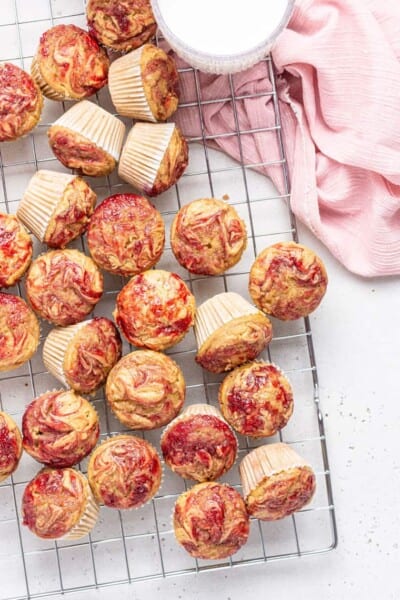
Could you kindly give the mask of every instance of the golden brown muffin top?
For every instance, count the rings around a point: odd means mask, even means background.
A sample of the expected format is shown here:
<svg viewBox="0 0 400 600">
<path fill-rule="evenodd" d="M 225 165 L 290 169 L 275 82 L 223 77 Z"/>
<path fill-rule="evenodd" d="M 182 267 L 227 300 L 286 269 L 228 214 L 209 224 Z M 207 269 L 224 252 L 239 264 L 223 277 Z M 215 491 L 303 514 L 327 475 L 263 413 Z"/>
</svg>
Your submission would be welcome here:
<svg viewBox="0 0 400 600">
<path fill-rule="evenodd" d="M 134 194 L 115 194 L 105 199 L 96 209 L 90 221 L 88 232 L 88 243 L 90 252 L 97 265 L 113 273 L 125 276 L 132 276 L 149 269 L 157 263 L 163 253 L 165 238 L 165 229 L 163 220 L 160 214 L 152 204 L 144 197 Z"/>
<path fill-rule="evenodd" d="M 280 519 L 290 515 L 302 508 L 311 501 L 315 491 L 315 476 L 310 466 L 294 467 L 281 471 L 263 479 L 250 492 L 245 498 L 247 510 L 249 514 L 259 519 L 268 521 Z"/>
<path fill-rule="evenodd" d="M 108 175 L 113 171 L 116 165 L 116 161 L 114 157 L 96 144 L 86 137 L 66 127 L 54 124 L 49 129 L 47 134 L 50 146 L 56 157 L 63 165 L 71 169 L 75 169 L 81 174 L 95 177 Z"/>
<path fill-rule="evenodd" d="M 23 275 L 29 266 L 32 256 L 32 242 L 31 238 L 16 216 L 0 212 L 0 288 L 13 286 Z"/>
<path fill-rule="evenodd" d="M 7 478 L 16 470 L 22 453 L 22 436 L 15 422 L 7 413 L 0 411 L 0 482 L 4 481 Z"/>
<path fill-rule="evenodd" d="M 96 411 L 88 401 L 71 390 L 53 390 L 45 393 L 33 400 L 25 410 L 22 423 L 23 441 L 24 448 L 32 457 L 48 466 L 57 467 L 70 467 L 79 462 L 90 453 L 96 444 L 99 436 L 99 421 Z"/>
<path fill-rule="evenodd" d="M 106 391 L 107 400 L 116 416 L 123 424 L 132 429 L 153 429 L 169 423 L 178 413 L 182 407 L 185 397 L 185 382 L 182 372 L 177 363 L 165 354 L 148 350 L 139 350 L 124 356 L 112 369 L 107 380 Z"/>
<path fill-rule="evenodd" d="M 57 325 L 64 326 L 82 321 L 100 299 L 103 291 L 103 278 L 93 260 L 77 250 L 70 249 L 48 251 L 35 259 L 30 268 L 26 280 L 26 289 L 28 298 L 34 310 L 39 313 L 41 317 Z"/>
<path fill-rule="evenodd" d="M 33 80 L 30 75 L 17 66 L 10 63 L 4 63 L 0 65 L 0 142 L 5 141 L 12 141 L 26 134 L 34 128 L 39 120 L 43 104 L 43 97 L 39 88 Z"/>
<path fill-rule="evenodd" d="M 221 384 L 219 391 L 219 401 L 222 413 L 225 418 L 235 430 L 244 435 L 254 437 L 272 436 L 279 430 L 286 425 L 293 411 L 293 394 L 289 381 L 275 365 L 263 362 L 254 362 L 237 368 L 228 375 Z"/>
<path fill-rule="evenodd" d="M 152 44 L 144 44 L 141 56 L 141 67 L 142 81 L 145 95 L 151 111 L 156 121 L 165 121 L 178 109 L 179 95 L 179 82 L 178 73 L 174 59 L 170 56 L 162 49 Z"/>
<path fill-rule="evenodd" d="M 237 451 L 237 440 L 230 427 L 219 417 L 209 414 L 187 414 L 176 418 L 165 431 L 161 439 L 161 448 L 165 461 L 173 471 L 185 478 L 189 478 L 201 482 L 217 479 L 230 469 L 235 462 Z"/>
<path fill-rule="evenodd" d="M 266 313 L 282 320 L 292 320 L 306 316 L 316 309 L 320 303 L 326 291 L 328 280 L 325 268 L 320 258 L 310 249 L 295 242 L 280 242 L 264 249 L 257 257 L 251 269 L 249 279 L 249 291 L 256 305 Z"/>
<path fill-rule="evenodd" d="M 199 483 L 179 496 L 175 505 L 173 521 L 176 539 L 192 557 L 206 559 L 220 559 L 228 557 L 235 553 L 247 540 L 249 533 L 249 519 L 243 499 L 235 489 L 227 485 L 214 482 Z"/>
<path fill-rule="evenodd" d="M 46 539 L 55 539 L 64 536 L 78 523 L 85 511 L 90 491 L 86 479 L 81 473 L 70 468 L 58 469 L 44 468 L 29 482 L 25 489 L 22 500 L 22 508 L 23 524 L 39 537 Z"/>
<path fill-rule="evenodd" d="M 70 242 L 80 235 L 85 231 L 95 207 L 97 196 L 84 180 L 79 177 L 75 177 L 66 187 L 64 193 L 51 217 L 45 233 L 44 241 L 49 247 L 56 248 L 63 248 Z"/>
<path fill-rule="evenodd" d="M 17 296 L 0 292 L 0 371 L 5 371 L 14 369 L 19 367 L 31 358 L 35 352 L 38 346 L 40 333 L 38 320 L 33 312 L 28 306 L 25 301 Z"/>
<path fill-rule="evenodd" d="M 148 502 L 155 494 L 160 486 L 162 473 L 161 463 L 157 453 L 153 446 L 145 440 L 131 435 L 119 435 L 108 439 L 98 446 L 91 455 L 88 467 L 88 475 L 91 488 L 98 502 L 112 508 L 124 509 L 137 508 Z"/>
<path fill-rule="evenodd" d="M 128 51 L 137 48 L 149 40 L 155 34 L 157 26 L 155 22 L 151 7 L 150 0 L 89 0 L 87 6 L 87 17 L 89 30 L 92 35 L 103 45 L 118 51 Z"/>
<path fill-rule="evenodd" d="M 109 319 L 102 317 L 96 317 L 80 328 L 68 345 L 62 366 L 64 375 L 67 382 L 73 389 L 82 393 L 91 393 L 104 383 L 110 370 L 120 358 L 122 349 L 122 343 L 120 335 L 116 327 Z"/>
<path fill-rule="evenodd" d="M 117 304 L 114 317 L 121 331 L 128 341 L 138 347 L 143 347 L 154 350 L 163 350 L 179 342 L 185 335 L 194 322 L 195 306 L 195 298 L 184 282 L 177 274 L 154 269 L 135 276 L 123 287 L 117 298 Z"/>
<path fill-rule="evenodd" d="M 51 90 L 59 94 L 59 99 L 74 99 L 79 100 L 93 95 L 107 83 L 109 60 L 107 54 L 98 44 L 95 39 L 82 29 L 72 24 L 61 24 L 53 27 L 45 32 L 41 37 L 36 57 L 41 77 Z"/>
<path fill-rule="evenodd" d="M 205 275 L 218 275 L 235 265 L 240 259 L 247 244 L 246 226 L 237 213 L 234 207 L 223 201 L 212 198 L 205 198 L 190 202 L 179 210 L 171 226 L 171 245 L 175 256 L 179 263 L 193 273 Z"/>
</svg>

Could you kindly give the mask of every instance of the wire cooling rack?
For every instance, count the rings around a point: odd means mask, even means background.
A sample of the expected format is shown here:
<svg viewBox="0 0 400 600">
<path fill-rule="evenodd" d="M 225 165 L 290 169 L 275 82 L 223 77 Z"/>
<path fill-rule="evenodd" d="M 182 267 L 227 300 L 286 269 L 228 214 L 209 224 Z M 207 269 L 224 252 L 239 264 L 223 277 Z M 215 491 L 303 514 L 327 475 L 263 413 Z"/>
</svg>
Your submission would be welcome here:
<svg viewBox="0 0 400 600">
<path fill-rule="evenodd" d="M 14 476 L 0 486 L 0 599 L 35 598 L 57 593 L 208 570 L 244 566 L 271 561 L 324 552 L 336 547 L 337 537 L 323 419 L 319 404 L 318 378 L 309 319 L 288 323 L 273 322 L 275 337 L 263 357 L 279 365 L 291 380 L 295 397 L 295 412 L 287 427 L 270 441 L 282 440 L 290 444 L 312 464 L 317 474 L 317 492 L 312 504 L 292 517 L 273 523 L 252 520 L 249 542 L 228 561 L 195 561 L 175 541 L 171 523 L 172 508 L 177 497 L 187 486 L 183 480 L 166 469 L 161 490 L 151 502 L 137 511 L 119 512 L 102 506 L 98 523 L 90 535 L 77 542 L 39 540 L 20 523 L 20 502 L 24 487 L 41 466 L 25 454 Z M 154 201 L 168 226 L 179 207 L 195 198 L 227 195 L 247 224 L 249 243 L 241 262 L 224 276 L 212 278 L 192 277 L 177 264 L 168 246 L 158 267 L 177 272 L 188 282 L 199 303 L 220 291 L 237 291 L 247 296 L 248 271 L 257 253 L 266 246 L 280 240 L 297 239 L 296 223 L 289 207 L 290 187 L 272 61 L 268 57 L 263 62 L 266 80 L 270 80 L 271 88 L 256 96 L 264 96 L 274 105 L 274 124 L 254 130 L 240 130 L 236 105 L 240 99 L 235 96 L 234 78 L 229 79 L 229 98 L 203 99 L 199 73 L 188 68 L 182 71 L 193 79 L 194 98 L 185 100 L 181 108 L 192 109 L 199 119 L 200 135 L 190 138 L 190 164 L 179 184 Z M 41 33 L 56 23 L 73 23 L 85 27 L 83 1 L 79 0 L 2 0 L 0 31 L 0 60 L 8 60 L 28 70 Z M 38 168 L 62 169 L 50 151 L 46 137 L 47 127 L 69 106 L 46 100 L 41 123 L 28 137 L 12 143 L 0 144 L 1 175 L 0 210 L 14 214 L 29 179 Z M 28 364 L 13 372 L 0 374 L 0 406 L 20 423 L 24 407 L 36 396 L 59 385 L 45 370 L 41 358 L 41 348 L 50 326 L 42 322 L 40 349 Z M 285 194 L 278 194 L 269 179 L 253 171 L 269 163 L 247 164 L 234 161 L 208 146 L 212 141 L 228 135 L 236 139 L 241 154 L 244 135 L 263 134 L 278 143 L 280 157 L 273 164 L 283 176 Z M 187 404 L 204 401 L 216 404 L 220 377 L 207 374 L 194 362 L 195 340 L 192 332 L 169 353 L 182 367 L 187 383 Z M 221 101 L 233 103 L 235 131 L 205 135 L 203 106 Z M 101 419 L 102 438 L 125 430 L 108 409 L 101 391 L 92 399 Z M 106 274 L 104 296 L 93 314 L 110 317 L 122 279 Z M 130 191 L 113 173 L 109 178 L 88 180 L 101 200 L 112 193 Z M 260 444 L 240 436 L 239 460 L 254 445 Z M 240 488 L 237 464 L 222 480 Z M 107 90 L 101 90 L 96 100 L 107 109 L 113 110 Z M 160 431 L 152 431 L 143 435 L 159 449 Z M 24 295 L 23 283 L 9 292 Z M 35 241 L 35 255 L 46 249 Z M 86 250 L 84 238 L 74 246 Z M 79 468 L 86 470 L 86 461 Z M 130 347 L 124 344 L 124 354 Z"/>
</svg>

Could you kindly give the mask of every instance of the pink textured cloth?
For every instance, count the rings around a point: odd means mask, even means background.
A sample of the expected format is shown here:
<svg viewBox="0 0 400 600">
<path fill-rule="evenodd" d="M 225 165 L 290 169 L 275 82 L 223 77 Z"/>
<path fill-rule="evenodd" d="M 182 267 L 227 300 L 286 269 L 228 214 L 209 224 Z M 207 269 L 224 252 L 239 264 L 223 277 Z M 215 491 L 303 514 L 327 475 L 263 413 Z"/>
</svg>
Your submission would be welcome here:
<svg viewBox="0 0 400 600">
<path fill-rule="evenodd" d="M 364 276 L 400 274 L 400 0 L 299 0 L 287 29 L 280 36 L 272 53 L 278 73 L 278 94 L 292 189 L 291 204 L 293 211 L 349 270 Z M 179 123 L 187 136 L 199 135 L 203 125 L 205 135 L 237 131 L 232 101 L 223 102 L 204 105 L 204 124 L 200 123 L 197 107 L 187 108 L 180 112 Z M 272 97 L 265 96 L 237 101 L 237 116 L 242 130 L 276 125 Z M 273 161 L 280 157 L 278 141 L 275 131 L 241 136 L 245 164 Z M 233 77 L 235 94 L 239 96 L 271 90 L 264 62 Z M 229 77 L 199 74 L 202 100 L 231 97 Z M 211 144 L 240 160 L 240 150 L 236 136 L 214 139 Z M 190 101 L 196 97 L 196 86 L 193 74 L 188 72 L 182 76 L 183 100 Z M 282 194 L 284 190 L 280 168 L 272 166 L 264 169 Z"/>
</svg>

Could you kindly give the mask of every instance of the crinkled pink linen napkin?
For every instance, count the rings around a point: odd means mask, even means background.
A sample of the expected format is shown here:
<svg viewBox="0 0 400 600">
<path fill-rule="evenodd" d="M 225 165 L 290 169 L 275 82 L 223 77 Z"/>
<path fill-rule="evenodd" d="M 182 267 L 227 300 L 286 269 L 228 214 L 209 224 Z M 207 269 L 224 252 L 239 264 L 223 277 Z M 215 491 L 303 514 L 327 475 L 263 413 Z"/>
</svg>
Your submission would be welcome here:
<svg viewBox="0 0 400 600">
<path fill-rule="evenodd" d="M 294 212 L 349 270 L 364 276 L 400 274 L 400 0 L 298 0 L 288 27 L 278 39 L 272 54 L 278 74 L 277 89 L 291 180 L 291 205 Z M 264 96 L 236 101 L 237 113 L 241 129 L 275 126 L 272 96 Z M 241 136 L 245 164 L 269 162 L 279 158 L 278 140 L 274 131 Z M 209 135 L 237 131 L 232 103 L 228 98 L 227 102 L 204 104 L 204 134 Z M 235 95 L 257 94 L 271 89 L 264 62 L 233 77 Z M 202 100 L 231 97 L 229 77 L 200 73 L 199 77 Z M 194 137 L 201 131 L 197 107 L 183 109 L 177 118 L 185 134 Z M 237 136 L 213 139 L 212 144 L 236 159 L 240 158 Z M 193 74 L 188 72 L 182 75 L 182 95 L 184 101 L 195 100 L 196 90 Z M 263 170 L 274 182 L 281 194 L 285 192 L 280 169 L 271 165 Z"/>
</svg>

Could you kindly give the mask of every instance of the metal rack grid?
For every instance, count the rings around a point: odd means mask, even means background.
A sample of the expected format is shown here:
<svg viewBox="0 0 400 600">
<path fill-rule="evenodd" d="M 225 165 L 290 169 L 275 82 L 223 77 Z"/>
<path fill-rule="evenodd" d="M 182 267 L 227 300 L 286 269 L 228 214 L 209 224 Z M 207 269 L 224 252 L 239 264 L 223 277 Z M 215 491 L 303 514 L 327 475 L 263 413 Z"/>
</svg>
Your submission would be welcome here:
<svg viewBox="0 0 400 600">
<path fill-rule="evenodd" d="M 312 504 L 290 518 L 274 523 L 261 523 L 253 518 L 249 541 L 237 554 L 224 561 L 198 561 L 192 558 L 175 542 L 171 522 L 172 505 L 188 484 L 166 469 L 162 488 L 151 502 L 137 511 L 120 512 L 102 507 L 99 521 L 90 535 L 77 542 L 39 540 L 21 525 L 19 507 L 24 487 L 40 466 L 25 454 L 13 478 L 0 485 L 0 571 L 3 575 L 0 596 L 1 600 L 43 597 L 51 594 L 215 569 L 231 568 L 325 552 L 336 547 L 337 535 L 323 418 L 320 408 L 318 378 L 309 318 L 291 323 L 274 322 L 274 339 L 263 356 L 279 365 L 290 378 L 295 393 L 295 412 L 287 427 L 270 441 L 284 441 L 293 445 L 313 465 L 317 475 L 317 492 Z M 264 60 L 266 82 L 270 80 L 271 88 L 253 95 L 236 95 L 234 77 L 229 78 L 230 93 L 227 98 L 203 99 L 199 74 L 191 68 L 181 69 L 181 75 L 193 77 L 195 97 L 183 100 L 180 109 L 193 109 L 199 120 L 199 135 L 190 137 L 190 165 L 178 184 L 154 201 L 168 225 L 180 206 L 198 197 L 228 195 L 247 225 L 249 236 L 248 248 L 241 262 L 224 276 L 212 278 L 189 276 L 176 262 L 168 246 L 158 267 L 179 273 L 187 281 L 199 302 L 220 291 L 238 291 L 246 295 L 248 270 L 257 253 L 265 246 L 282 239 L 297 239 L 296 221 L 289 207 L 290 187 L 273 65 L 269 57 Z M 45 0 L 32 3 L 27 0 L 3 0 L 0 28 L 0 61 L 8 60 L 28 69 L 40 33 L 54 24 L 68 21 L 84 27 L 83 0 Z M 46 100 L 42 123 L 27 137 L 11 144 L 0 144 L 1 183 L 0 188 L 0 210 L 14 213 L 29 178 L 39 168 L 61 169 L 46 143 L 46 128 L 68 105 Z M 57 382 L 44 370 L 40 348 L 31 361 L 16 371 L 0 375 L 0 407 L 20 422 L 24 408 L 33 397 L 55 386 Z M 195 346 L 194 336 L 191 332 L 180 344 L 168 352 L 182 367 L 187 383 L 187 404 L 203 401 L 216 404 L 220 377 L 203 372 L 194 362 Z M 264 97 L 273 103 L 275 119 L 274 125 L 253 130 L 240 129 L 236 103 L 251 97 Z M 279 159 L 269 163 L 244 164 L 241 142 L 248 133 L 274 136 L 279 148 Z M 214 102 L 232 102 L 236 130 L 229 133 L 205 134 L 203 107 Z M 108 409 L 100 391 L 92 400 L 100 416 L 102 438 L 125 430 Z M 96 315 L 111 316 L 117 292 L 124 283 L 121 278 L 105 275 L 105 295 L 94 311 Z M 129 187 L 113 174 L 106 179 L 87 179 L 101 199 L 113 193 L 128 191 Z M 241 161 L 235 162 L 209 146 L 227 135 L 237 138 Z M 278 194 L 268 179 L 253 170 L 273 164 L 281 170 L 285 188 L 284 194 Z M 251 448 L 268 440 L 255 441 L 239 436 L 239 459 Z M 240 489 L 237 465 L 222 479 Z M 112 111 L 109 94 L 104 90 L 97 95 L 98 103 Z M 160 430 L 142 434 L 159 448 Z M 23 284 L 8 291 L 24 296 Z M 42 323 L 41 344 L 50 327 Z M 72 245 L 86 251 L 84 238 Z M 46 249 L 34 242 L 35 255 Z M 124 354 L 131 349 L 124 343 Z M 85 460 L 79 467 L 85 472 Z"/>
</svg>

